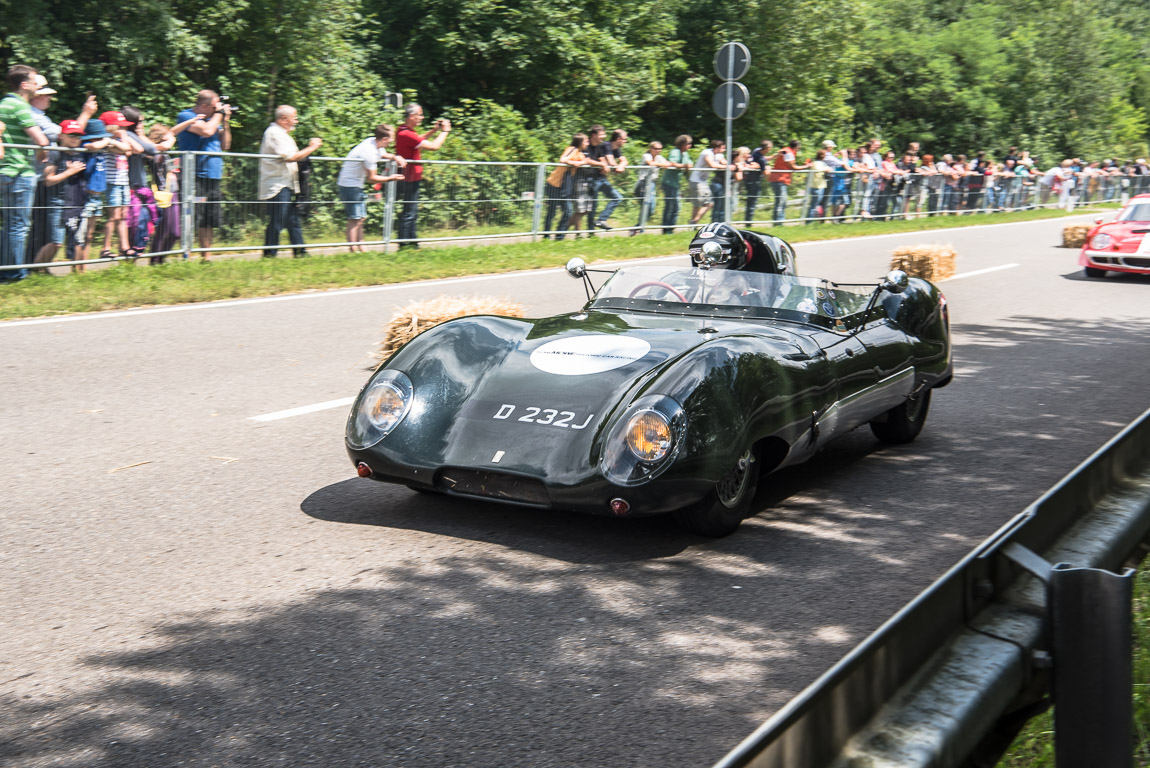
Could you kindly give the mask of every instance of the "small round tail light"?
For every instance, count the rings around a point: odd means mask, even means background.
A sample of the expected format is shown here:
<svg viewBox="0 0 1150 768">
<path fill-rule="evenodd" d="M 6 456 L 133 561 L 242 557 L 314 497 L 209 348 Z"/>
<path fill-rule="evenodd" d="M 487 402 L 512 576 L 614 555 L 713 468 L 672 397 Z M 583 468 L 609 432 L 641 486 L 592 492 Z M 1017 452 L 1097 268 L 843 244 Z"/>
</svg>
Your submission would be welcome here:
<svg viewBox="0 0 1150 768">
<path fill-rule="evenodd" d="M 610 501 L 610 507 L 613 514 L 617 516 L 623 516 L 629 513 L 630 507 L 629 503 L 623 499 L 620 498 L 616 498 Z"/>
<path fill-rule="evenodd" d="M 368 478 L 372 477 L 373 473 L 372 469 L 364 462 L 358 462 L 356 466 L 357 475 L 362 478 Z"/>
</svg>

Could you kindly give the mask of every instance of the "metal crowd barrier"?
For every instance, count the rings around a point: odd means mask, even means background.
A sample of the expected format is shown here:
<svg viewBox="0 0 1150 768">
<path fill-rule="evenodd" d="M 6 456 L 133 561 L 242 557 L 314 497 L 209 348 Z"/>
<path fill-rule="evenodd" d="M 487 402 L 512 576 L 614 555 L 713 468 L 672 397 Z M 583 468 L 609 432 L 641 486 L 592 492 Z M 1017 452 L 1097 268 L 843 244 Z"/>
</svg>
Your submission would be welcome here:
<svg viewBox="0 0 1150 768">
<path fill-rule="evenodd" d="M 781 226 L 1060 207 L 1072 208 L 1091 203 L 1125 199 L 1150 178 L 1102 175 L 1091 177 L 1073 194 L 1053 195 L 1034 178 L 997 180 L 989 185 L 951 187 L 921 176 L 904 185 L 882 185 L 873 174 L 850 172 L 842 196 L 834 195 L 835 174 L 809 170 L 791 171 L 792 183 L 783 188 L 774 184 L 769 170 L 732 184 L 730 203 L 733 222 L 745 226 Z M 598 231 L 592 219 L 610 203 L 607 194 L 596 195 L 592 211 L 583 216 L 578 228 L 561 232 L 556 225 L 565 205 L 578 203 L 573 196 L 564 197 L 545 182 L 556 163 L 469 162 L 426 159 L 418 209 L 416 238 L 398 238 L 397 222 L 405 205 L 394 181 L 367 191 L 363 247 L 384 251 L 406 243 L 591 236 Z M 189 258 L 202 253 L 262 251 L 269 216 L 267 203 L 257 198 L 259 154 L 217 153 L 223 160 L 219 213 L 210 248 L 201 247 L 196 234 L 198 211 L 206 199 L 197 196 L 195 175 L 208 153 L 168 152 L 178 171 L 178 188 L 171 204 L 179 210 L 179 240 L 163 251 L 150 248 L 140 256 Z M 712 192 L 715 207 L 699 211 L 689 180 L 695 172 L 682 170 L 677 191 L 665 184 L 667 170 L 648 175 L 643 166 L 633 165 L 607 176 L 620 198 L 610 220 L 611 228 L 636 234 L 647 231 L 677 232 L 723 217 L 722 173 L 703 172 Z M 347 248 L 346 218 L 336 182 L 344 157 L 311 156 L 310 193 L 296 201 L 308 250 Z M 65 266 L 123 260 L 123 256 L 35 263 L 31 245 L 24 265 L 0 265 L 0 271 Z M 40 242 L 52 203 L 42 200 L 35 208 L 29 243 Z M 393 163 L 381 164 L 380 174 L 396 173 Z M 280 251 L 289 249 L 281 233 Z"/>
</svg>

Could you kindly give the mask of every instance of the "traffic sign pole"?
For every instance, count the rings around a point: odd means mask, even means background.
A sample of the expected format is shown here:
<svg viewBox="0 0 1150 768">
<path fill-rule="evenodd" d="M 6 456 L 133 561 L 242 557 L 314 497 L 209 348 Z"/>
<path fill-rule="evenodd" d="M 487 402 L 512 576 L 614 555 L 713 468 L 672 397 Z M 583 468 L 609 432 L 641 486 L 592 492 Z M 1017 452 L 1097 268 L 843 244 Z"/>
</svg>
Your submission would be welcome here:
<svg viewBox="0 0 1150 768">
<path fill-rule="evenodd" d="M 728 88 L 727 99 L 726 144 L 726 162 L 724 192 L 724 222 L 729 224 L 731 220 L 731 161 L 734 155 L 733 148 L 733 128 L 734 88 Z M 736 50 L 734 46 L 728 46 L 728 73 L 733 72 L 734 68 Z"/>
<path fill-rule="evenodd" d="M 750 52 L 741 42 L 728 42 L 720 48 L 713 63 L 716 74 L 725 81 L 716 92 L 713 98 L 713 107 L 717 115 L 726 121 L 726 152 L 724 174 L 724 210 L 723 221 L 730 224 L 733 198 L 731 163 L 733 159 L 733 120 L 741 116 L 747 108 L 749 97 L 746 87 L 737 81 L 746 74 L 750 64 Z"/>
</svg>

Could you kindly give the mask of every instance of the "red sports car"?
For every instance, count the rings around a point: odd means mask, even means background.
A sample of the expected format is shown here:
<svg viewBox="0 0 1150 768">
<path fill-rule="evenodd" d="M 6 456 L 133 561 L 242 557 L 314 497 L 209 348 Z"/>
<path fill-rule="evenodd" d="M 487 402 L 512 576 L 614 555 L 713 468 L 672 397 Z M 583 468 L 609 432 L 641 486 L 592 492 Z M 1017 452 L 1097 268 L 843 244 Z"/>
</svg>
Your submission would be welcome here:
<svg viewBox="0 0 1150 768">
<path fill-rule="evenodd" d="M 1103 277 L 1107 271 L 1150 274 L 1150 194 L 1140 194 L 1130 199 L 1115 221 L 1102 224 L 1101 217 L 1095 220 L 1097 224 L 1088 234 L 1079 259 L 1087 277 Z"/>
</svg>

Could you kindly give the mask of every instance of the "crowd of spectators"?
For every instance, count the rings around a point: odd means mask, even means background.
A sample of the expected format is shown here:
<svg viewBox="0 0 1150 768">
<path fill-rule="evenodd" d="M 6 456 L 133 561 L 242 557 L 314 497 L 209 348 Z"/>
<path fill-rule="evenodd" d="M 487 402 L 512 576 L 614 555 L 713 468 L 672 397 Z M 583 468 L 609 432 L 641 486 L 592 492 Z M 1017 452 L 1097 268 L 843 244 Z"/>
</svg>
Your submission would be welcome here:
<svg viewBox="0 0 1150 768">
<path fill-rule="evenodd" d="M 759 209 L 770 210 L 772 222 L 797 219 L 836 221 L 996 210 L 1112 199 L 1118 191 L 1150 192 L 1150 168 L 1144 159 L 1088 161 L 1073 158 L 1045 167 L 1014 146 L 1002 156 L 924 153 L 915 141 L 898 154 L 876 138 L 857 147 L 841 148 L 828 138 L 813 155 L 803 155 L 801 141 L 792 140 L 778 148 L 768 139 L 753 150 L 740 146 L 729 152 L 723 140 L 713 140 L 696 154 L 691 135 L 679 135 L 668 152 L 660 141 L 650 142 L 635 169 L 624 152 L 629 133 L 597 125 L 574 135 L 545 179 L 543 239 L 613 229 L 610 219 L 625 198 L 639 201 L 639 221 L 627 228 L 633 236 L 651 225 L 668 234 L 683 226 L 725 220 L 728 200 L 732 201 L 731 219 L 760 222 Z M 205 90 L 168 125 L 157 121 L 146 130 L 144 115 L 132 106 L 100 113 L 97 98 L 89 95 L 76 117 L 56 123 L 48 115 L 56 90 L 32 67 L 14 66 L 6 73 L 8 92 L 0 102 L 0 127 L 5 145 L 33 145 L 39 149 L 0 146 L 0 266 L 52 262 L 62 247 L 68 261 L 88 261 L 96 241 L 100 258 L 149 255 L 155 264 L 181 239 L 181 176 L 190 174 L 183 191 L 195 190 L 194 226 L 200 260 L 210 262 L 215 232 L 220 226 L 225 153 L 230 151 L 232 107 L 214 91 Z M 396 184 L 397 232 L 401 248 L 416 248 L 424 152 L 440 150 L 451 131 L 450 121 L 439 119 L 425 132 L 421 105 L 407 104 L 399 128 L 383 123 L 344 157 L 336 185 L 347 223 L 346 238 L 353 252 L 362 248 L 368 185 Z M 324 142 L 315 136 L 301 148 L 292 137 L 299 120 L 294 106 L 278 106 L 261 142 L 257 196 L 265 211 L 264 257 L 276 257 L 284 228 L 295 257 L 306 256 L 300 211 L 310 197 L 311 159 Z M 0 270 L 0 282 L 23 279 L 27 269 Z M 787 203 L 801 197 L 798 216 L 787 217 Z M 680 222 L 682 205 L 690 202 L 690 216 Z M 380 162 L 394 163 L 394 172 L 380 172 Z M 656 209 L 660 194 L 664 205 L 656 223 Z M 171 150 L 206 154 L 176 156 Z"/>
<path fill-rule="evenodd" d="M 919 142 L 913 142 L 899 155 L 876 139 L 854 148 L 840 149 L 832 139 L 825 140 L 813 156 L 802 157 L 802 142 L 793 139 L 776 151 L 773 141 L 764 139 L 757 148 L 739 147 L 728 155 L 724 140 L 714 140 L 692 157 L 693 137 L 681 134 L 665 156 L 662 142 L 651 142 L 643 156 L 632 197 L 640 202 L 639 222 L 628 228 L 633 235 L 644 230 L 656 208 L 656 185 L 664 201 L 660 227 L 668 235 L 679 225 L 683 198 L 692 203 L 687 225 L 696 227 L 709 212 L 713 221 L 725 220 L 727 199 L 736 203 L 731 218 L 738 220 L 737 202 L 742 198 L 744 222 L 760 221 L 759 206 L 770 208 L 772 223 L 787 220 L 787 202 L 802 195 L 802 209 L 797 219 L 837 221 L 927 215 L 955 215 L 1047 205 L 1053 199 L 1069 209 L 1076 203 L 1114 199 L 1123 186 L 1131 194 L 1150 191 L 1150 168 L 1144 159 L 1090 161 L 1066 159 L 1043 171 L 1027 151 L 1012 147 L 997 161 L 981 151 L 969 159 L 965 154 L 936 156 L 922 152 Z M 618 151 L 628 138 L 624 131 L 614 131 L 610 143 L 603 143 L 604 129 L 596 124 L 586 133 L 577 133 L 558 160 L 559 166 L 547 177 L 545 236 L 561 240 L 569 230 L 578 230 L 582 215 L 589 212 L 595 228 L 610 229 L 607 220 L 622 197 L 611 183 L 612 175 L 625 169 L 627 161 Z M 600 193 L 609 201 L 598 218 L 594 213 Z M 732 194 L 727 195 L 728 177 Z"/>
</svg>

